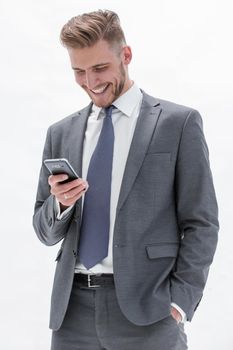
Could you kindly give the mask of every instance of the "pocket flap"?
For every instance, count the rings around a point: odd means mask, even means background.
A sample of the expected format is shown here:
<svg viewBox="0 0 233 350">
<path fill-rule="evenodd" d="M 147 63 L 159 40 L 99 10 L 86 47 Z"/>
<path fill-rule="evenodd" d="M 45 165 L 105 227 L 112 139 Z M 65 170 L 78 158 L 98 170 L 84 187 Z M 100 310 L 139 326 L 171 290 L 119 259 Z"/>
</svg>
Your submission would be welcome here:
<svg viewBox="0 0 233 350">
<path fill-rule="evenodd" d="M 178 242 L 176 243 L 163 243 L 150 245 L 146 246 L 146 248 L 147 254 L 150 259 L 156 258 L 171 257 L 177 257 L 179 247 L 179 243 Z"/>
</svg>

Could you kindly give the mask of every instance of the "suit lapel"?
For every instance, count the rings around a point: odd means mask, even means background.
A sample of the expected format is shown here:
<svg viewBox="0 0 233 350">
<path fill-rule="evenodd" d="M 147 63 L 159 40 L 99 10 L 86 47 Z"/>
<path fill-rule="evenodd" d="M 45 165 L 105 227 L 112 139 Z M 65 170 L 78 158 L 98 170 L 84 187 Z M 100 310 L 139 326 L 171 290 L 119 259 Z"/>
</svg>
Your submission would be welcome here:
<svg viewBox="0 0 233 350">
<path fill-rule="evenodd" d="M 139 171 L 142 164 L 155 129 L 159 115 L 161 110 L 162 109 L 158 107 L 160 103 L 153 98 L 143 93 L 143 97 L 142 104 L 140 112 L 132 141 L 127 160 L 122 182 L 117 208 L 117 212 L 121 208 L 127 197 Z"/>
<path fill-rule="evenodd" d="M 79 176 L 82 177 L 82 164 L 83 144 L 84 138 L 88 119 L 92 106 L 92 102 L 90 104 L 73 117 L 71 127 L 69 140 L 68 151 L 69 159 L 72 165 Z M 76 215 L 78 218 L 81 214 L 81 208 L 82 198 L 76 202 Z"/>
<path fill-rule="evenodd" d="M 83 148 L 83 144 L 85 133 L 88 117 L 90 113 L 92 105 L 92 103 L 76 114 L 78 115 L 73 116 L 71 127 L 69 141 L 69 147 L 68 149 L 69 159 L 77 173 L 81 178 L 82 175 L 82 160 Z"/>
</svg>

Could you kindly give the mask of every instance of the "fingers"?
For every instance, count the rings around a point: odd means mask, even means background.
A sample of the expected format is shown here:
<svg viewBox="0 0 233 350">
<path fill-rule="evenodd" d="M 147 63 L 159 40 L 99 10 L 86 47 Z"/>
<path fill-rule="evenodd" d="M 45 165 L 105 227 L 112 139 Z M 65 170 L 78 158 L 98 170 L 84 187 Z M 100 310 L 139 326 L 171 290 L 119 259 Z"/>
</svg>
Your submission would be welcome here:
<svg viewBox="0 0 233 350">
<path fill-rule="evenodd" d="M 60 175 L 51 175 L 48 180 L 49 184 L 51 187 L 50 192 L 56 197 L 59 202 L 65 206 L 70 206 L 74 204 L 86 191 L 88 188 L 88 182 L 80 178 L 69 182 L 67 183 L 62 184 L 61 181 L 63 181 L 68 178 L 67 177 L 66 175 L 62 175 L 58 174 Z"/>
<path fill-rule="evenodd" d="M 76 201 L 80 199 L 83 194 L 87 191 L 88 185 L 86 184 L 85 186 L 81 185 L 80 185 L 74 189 L 70 191 L 63 193 L 60 195 L 58 197 L 59 202 L 66 206 L 70 206 L 74 204 Z"/>
<path fill-rule="evenodd" d="M 182 320 L 182 316 L 178 310 L 172 306 L 171 311 L 171 316 L 175 319 L 177 323 L 180 323 Z"/>
<path fill-rule="evenodd" d="M 80 184 L 76 187 L 72 188 L 72 189 L 67 191 L 63 193 L 65 199 L 70 199 L 78 195 L 82 192 L 86 190 L 87 188 L 87 184 L 88 183 L 84 182 Z"/>
<path fill-rule="evenodd" d="M 62 183 L 56 179 L 50 179 L 53 181 L 50 181 L 51 191 L 52 194 L 57 195 L 67 192 L 68 192 L 72 189 L 80 185 L 83 185 L 84 181 L 84 180 L 80 179 L 73 180 L 69 182 L 65 183 Z"/>
<path fill-rule="evenodd" d="M 56 175 L 50 175 L 48 179 L 48 182 L 50 186 L 54 186 L 55 184 L 63 181 L 67 179 L 68 179 L 68 175 L 64 174 L 60 174 Z"/>
</svg>

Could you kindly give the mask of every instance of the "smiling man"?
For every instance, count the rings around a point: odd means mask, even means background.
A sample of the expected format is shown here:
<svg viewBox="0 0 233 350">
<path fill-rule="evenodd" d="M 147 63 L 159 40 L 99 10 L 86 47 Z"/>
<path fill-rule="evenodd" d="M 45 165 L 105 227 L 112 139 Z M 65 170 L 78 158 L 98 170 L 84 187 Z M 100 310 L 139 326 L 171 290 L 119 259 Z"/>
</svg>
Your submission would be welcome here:
<svg viewBox="0 0 233 350">
<path fill-rule="evenodd" d="M 61 40 L 68 53 L 77 84 L 86 91 L 91 100 L 89 106 L 56 123 L 48 129 L 43 158 L 67 158 L 80 177 L 66 183 L 66 174 L 50 175 L 43 163 L 40 174 L 33 224 L 39 238 L 45 245 L 53 245 L 62 241 L 56 260 L 57 264 L 52 295 L 50 325 L 53 331 L 51 350 L 187 350 L 187 341 L 184 329 L 184 321 L 191 321 L 201 299 L 216 247 L 218 227 L 217 206 L 200 114 L 194 109 L 149 96 L 130 79 L 128 69 L 132 56 L 131 48 L 127 45 L 117 14 L 111 11 L 98 11 L 73 17 L 61 30 Z"/>
<path fill-rule="evenodd" d="M 109 43 L 105 40 L 101 39 L 99 41 L 90 47 L 78 48 L 67 48 L 75 75 L 76 82 L 86 91 L 96 106 L 101 107 L 107 107 L 121 95 L 123 94 L 132 86 L 133 82 L 129 79 L 127 67 L 131 60 L 132 56 L 130 47 L 122 43 Z"/>
</svg>

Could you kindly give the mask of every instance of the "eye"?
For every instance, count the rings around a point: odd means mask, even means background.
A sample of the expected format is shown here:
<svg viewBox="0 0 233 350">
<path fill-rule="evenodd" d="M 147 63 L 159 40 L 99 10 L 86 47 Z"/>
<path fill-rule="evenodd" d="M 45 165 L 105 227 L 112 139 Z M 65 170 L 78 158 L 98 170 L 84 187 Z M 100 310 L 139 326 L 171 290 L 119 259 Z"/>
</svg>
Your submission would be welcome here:
<svg viewBox="0 0 233 350">
<path fill-rule="evenodd" d="M 84 71 L 80 70 L 75 70 L 75 72 L 77 75 L 81 75 L 84 74 Z"/>
<path fill-rule="evenodd" d="M 94 70 L 96 72 L 101 72 L 107 69 L 107 66 L 102 66 L 100 67 L 95 67 Z"/>
</svg>

